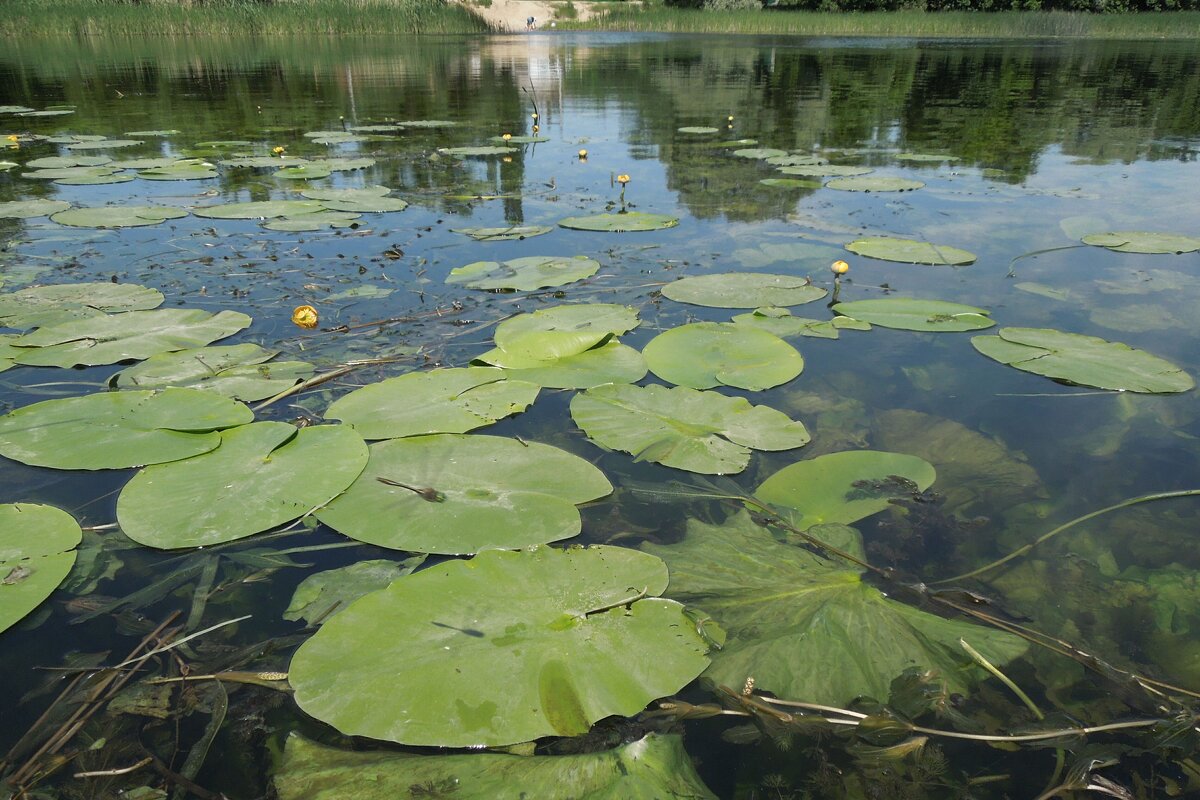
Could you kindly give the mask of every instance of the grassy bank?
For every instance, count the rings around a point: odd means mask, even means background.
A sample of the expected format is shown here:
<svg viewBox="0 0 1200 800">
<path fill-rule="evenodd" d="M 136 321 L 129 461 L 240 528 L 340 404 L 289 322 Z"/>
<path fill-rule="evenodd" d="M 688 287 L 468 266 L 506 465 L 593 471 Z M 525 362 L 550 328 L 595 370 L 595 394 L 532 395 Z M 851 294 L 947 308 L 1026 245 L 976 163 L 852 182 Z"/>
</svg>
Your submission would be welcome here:
<svg viewBox="0 0 1200 800">
<path fill-rule="evenodd" d="M 480 32 L 486 29 L 483 22 L 458 5 L 437 0 L 277 0 L 269 4 L 240 0 L 144 0 L 137 4 L 108 0 L 0 0 L 0 37 L 35 35 L 90 36 L 218 36 L 330 34 L 360 35 L 422 33 L 436 34 Z"/>
<path fill-rule="evenodd" d="M 814 36 L 883 36 L 953 38 L 1046 38 L 1059 37 L 1128 39 L 1195 38 L 1200 28 L 1200 12 L 1184 12 L 1107 15 L 1058 12 L 922 12 L 828 13 L 775 10 L 755 11 L 707 11 L 654 7 L 639 9 L 606 2 L 587 23 L 558 22 L 560 28 L 647 32 L 805 35 Z"/>
</svg>

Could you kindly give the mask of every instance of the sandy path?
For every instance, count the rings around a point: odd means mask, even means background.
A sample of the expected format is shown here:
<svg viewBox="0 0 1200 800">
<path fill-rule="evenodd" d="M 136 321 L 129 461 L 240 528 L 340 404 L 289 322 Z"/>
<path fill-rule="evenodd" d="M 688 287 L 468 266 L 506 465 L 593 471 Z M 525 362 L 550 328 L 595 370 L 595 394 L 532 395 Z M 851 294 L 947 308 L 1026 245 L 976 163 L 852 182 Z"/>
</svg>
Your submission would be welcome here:
<svg viewBox="0 0 1200 800">
<path fill-rule="evenodd" d="M 493 0 L 488 8 L 470 2 L 464 3 L 476 14 L 484 19 L 494 28 L 501 31 L 524 32 L 526 19 L 531 16 L 535 17 L 537 30 L 548 26 L 555 18 L 555 7 L 559 4 L 544 2 L 537 0 Z M 591 7 L 589 3 L 579 0 L 574 3 L 577 13 L 576 20 L 585 21 L 591 16 Z"/>
</svg>

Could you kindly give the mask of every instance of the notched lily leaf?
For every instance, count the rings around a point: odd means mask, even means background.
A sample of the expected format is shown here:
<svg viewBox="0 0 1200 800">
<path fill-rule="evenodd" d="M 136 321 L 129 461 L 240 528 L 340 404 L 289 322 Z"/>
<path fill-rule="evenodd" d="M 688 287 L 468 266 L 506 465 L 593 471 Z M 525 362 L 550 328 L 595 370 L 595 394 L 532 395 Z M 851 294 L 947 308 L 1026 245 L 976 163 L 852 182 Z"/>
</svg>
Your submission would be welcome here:
<svg viewBox="0 0 1200 800">
<path fill-rule="evenodd" d="M 649 342 L 642 352 L 651 371 L 671 383 L 696 389 L 708 389 L 723 385 L 758 391 L 791 381 L 802 372 L 805 363 L 799 352 L 781 339 L 765 331 L 731 323 L 706 323 L 690 324 L 666 331 Z"/>
<path fill-rule="evenodd" d="M 756 308 L 762 306 L 792 306 L 812 302 L 827 296 L 826 290 L 813 284 L 808 278 L 789 275 L 749 272 L 684 277 L 662 287 L 662 295 L 675 301 L 710 307 L 739 308 Z"/>
<path fill-rule="evenodd" d="M 71 571 L 77 556 L 76 548 L 83 538 L 80 526 L 70 514 L 53 506 L 23 503 L 0 504 L 0 632 L 4 631 L 32 612 L 58 587 Z"/>
</svg>

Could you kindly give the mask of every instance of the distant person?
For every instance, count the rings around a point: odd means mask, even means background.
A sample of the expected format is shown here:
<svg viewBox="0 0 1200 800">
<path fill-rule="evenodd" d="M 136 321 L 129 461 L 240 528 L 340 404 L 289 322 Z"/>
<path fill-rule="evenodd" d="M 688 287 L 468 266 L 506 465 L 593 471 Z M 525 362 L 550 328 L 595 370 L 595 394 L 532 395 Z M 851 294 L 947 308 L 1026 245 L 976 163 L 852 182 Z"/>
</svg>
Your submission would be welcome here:
<svg viewBox="0 0 1200 800">
<path fill-rule="evenodd" d="M 535 29 L 535 16 L 528 16 L 526 23 L 526 30 L 531 31 Z"/>
</svg>

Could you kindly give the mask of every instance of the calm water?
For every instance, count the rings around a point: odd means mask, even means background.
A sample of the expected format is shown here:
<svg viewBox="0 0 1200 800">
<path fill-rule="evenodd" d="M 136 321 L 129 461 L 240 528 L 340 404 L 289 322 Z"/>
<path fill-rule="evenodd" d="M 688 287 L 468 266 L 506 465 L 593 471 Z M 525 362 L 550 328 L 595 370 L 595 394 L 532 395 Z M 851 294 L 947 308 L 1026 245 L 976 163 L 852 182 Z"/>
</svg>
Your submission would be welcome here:
<svg viewBox="0 0 1200 800">
<path fill-rule="evenodd" d="M 897 295 L 957 301 L 988 308 L 1000 325 L 1053 328 L 1126 342 L 1200 373 L 1195 310 L 1200 302 L 1200 256 L 1123 254 L 1078 244 L 1076 231 L 1147 230 L 1200 235 L 1200 46 L 1189 43 L 978 43 L 538 34 L 520 37 L 355 41 L 5 43 L 0 59 L 0 105 L 72 106 L 73 116 L 0 119 L 0 133 L 121 135 L 129 131 L 172 128 L 180 132 L 113 153 L 116 158 L 195 154 L 194 144 L 218 139 L 254 142 L 227 152 L 370 156 L 375 166 L 316 182 L 322 186 L 387 185 L 412 205 L 401 214 L 368 215 L 356 230 L 299 234 L 264 231 L 257 223 L 187 217 L 155 227 L 105 231 L 67 228 L 42 219 L 0 221 L 0 274 L 5 286 L 109 279 L 158 287 L 172 306 L 246 311 L 255 323 L 231 341 L 256 342 L 328 368 L 402 344 L 420 351 L 400 364 L 363 369 L 269 410 L 268 419 L 318 418 L 330 400 L 355 386 L 425 365 L 463 366 L 490 346 L 491 322 L 562 300 L 635 304 L 644 324 L 622 340 L 638 349 L 663 329 L 696 319 L 726 320 L 734 312 L 671 303 L 656 291 L 675 277 L 749 269 L 807 276 L 824 285 L 837 248 L 862 235 L 897 235 L 965 248 L 979 256 L 968 268 L 928 267 L 853 257 L 841 300 Z M 807 362 L 801 377 L 767 393 L 740 393 L 804 420 L 814 439 L 803 451 L 756 454 L 737 482 L 748 489 L 796 458 L 862 447 L 919 454 L 938 467 L 939 510 L 920 528 L 884 514 L 861 523 L 871 561 L 932 580 L 979 566 L 1073 517 L 1138 494 L 1200 487 L 1200 413 L 1195 392 L 1163 397 L 1093 392 L 1000 366 L 974 353 L 966 334 L 876 330 L 793 340 Z M 1200 688 L 1199 609 L 1188 586 L 1196 567 L 1197 502 L 1185 500 L 1133 508 L 1067 534 L 984 587 L 1007 613 L 1116 663 L 1186 687 Z M 0 665 L 6 688 L 0 749 L 7 750 L 46 707 L 45 672 L 85 653 L 116 661 L 171 610 L 191 608 L 194 577 L 153 602 L 78 622 L 84 596 L 124 597 L 182 565 L 178 556 L 151 553 L 110 532 L 84 539 L 98 556 L 22 626 L 3 633 Z M 531 411 L 483 431 L 550 442 L 596 462 L 620 491 L 584 510 L 583 542 L 602 542 L 631 530 L 667 543 L 680 538 L 685 517 L 720 509 L 644 503 L 619 489 L 625 482 L 687 479 L 685 474 L 596 449 L 569 420 L 567 392 L 545 391 Z M 827 786 L 829 769 L 857 770 L 838 743 L 728 744 L 719 738 L 727 724 L 689 723 L 687 743 L 704 779 L 720 797 L 837 796 L 852 790 Z M 218 576 L 203 622 L 255 615 L 212 645 L 265 649 L 249 669 L 286 670 L 297 626 L 278 621 L 298 581 L 314 570 L 392 554 L 365 546 L 295 557 L 306 566 L 270 571 L 229 563 Z M 197 782 L 235 798 L 262 795 L 271 754 L 291 729 L 322 735 L 285 696 L 244 688 L 230 695 L 230 712 Z M 220 179 L 65 186 L 23 178 L 18 168 L 0 174 L 0 202 L 45 197 L 86 205 L 138 202 L 180 206 L 292 196 L 297 187 L 255 171 L 223 171 Z M 897 194 L 769 187 L 772 168 L 712 144 L 739 138 L 924 181 L 924 189 Z M 87 526 L 113 522 L 116 494 L 130 473 L 76 474 L 1 462 L 0 502 L 45 502 L 68 509 Z M 445 285 L 448 270 L 470 262 L 532 255 L 589 255 L 604 265 L 595 278 L 551 292 L 496 295 Z M 1110 696 L 1110 686 L 1040 653 L 1007 669 L 1041 704 L 1094 724 L 1139 713 Z M 603 211 L 619 199 L 622 172 L 631 208 L 680 217 L 676 228 L 632 235 L 560 230 L 525 242 L 475 243 L 450 228 L 539 223 Z M 954 775 L 1008 775 L 973 796 L 1036 796 L 1050 778 L 1047 754 L 1007 755 L 948 745 Z M 0 375 L 3 408 L 98 389 L 117 366 L 67 372 L 18 367 Z M 208 722 L 201 713 L 170 724 L 129 717 L 97 723 L 91 734 L 187 752 Z M 307 131 L 416 119 L 452 120 L 454 128 L 409 131 L 395 140 L 324 146 L 304 139 Z M 454 159 L 435 150 L 530 132 L 535 103 L 545 143 L 526 145 L 510 159 Z M 1151 793 L 1176 765 L 1119 752 L 1113 778 Z M 301 332 L 288 318 L 302 302 L 319 307 L 325 331 Z M 0 153 L 17 163 L 66 151 L 41 142 Z M 361 286 L 394 290 L 383 299 L 324 299 Z M 904 151 L 952 156 L 943 163 L 897 160 Z M 798 316 L 827 317 L 823 301 L 792 309 Z M 684 125 L 720 128 L 708 138 L 677 132 Z M 345 541 L 321 527 L 304 544 Z M 112 768 L 139 760 L 135 749 L 113 756 Z M 952 796 L 932 783 L 911 796 Z M 92 796 L 73 783 L 63 796 Z M 784 776 L 776 794 L 763 781 Z"/>
</svg>

